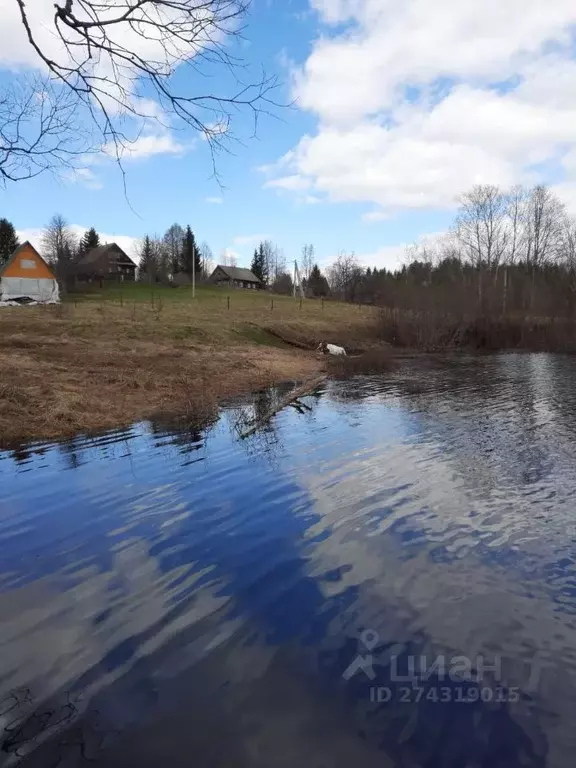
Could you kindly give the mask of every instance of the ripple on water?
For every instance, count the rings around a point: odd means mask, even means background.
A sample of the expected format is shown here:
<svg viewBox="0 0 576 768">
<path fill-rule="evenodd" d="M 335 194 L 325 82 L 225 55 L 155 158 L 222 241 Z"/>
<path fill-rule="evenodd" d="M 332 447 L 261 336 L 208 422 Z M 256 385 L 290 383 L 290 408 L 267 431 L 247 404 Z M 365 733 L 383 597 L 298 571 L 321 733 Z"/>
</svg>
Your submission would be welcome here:
<svg viewBox="0 0 576 768">
<path fill-rule="evenodd" d="M 287 409 L 251 440 L 237 440 L 239 420 L 262 409 L 279 394 L 271 391 L 224 411 L 218 423 L 180 429 L 156 422 L 56 445 L 35 445 L 0 454 L 0 741 L 6 766 L 27 754 L 26 765 L 81 765 L 84 757 L 103 765 L 327 765 L 518 766 L 571 765 L 576 743 L 572 725 L 576 687 L 576 533 L 574 529 L 576 398 L 572 385 L 576 364 L 571 358 L 540 355 L 502 355 L 488 357 L 414 360 L 394 374 L 329 384 L 304 414 Z M 427 659 L 480 656 L 492 666 L 481 683 L 419 676 L 420 700 L 405 673 L 423 653 Z M 375 666 L 372 681 L 363 673 L 344 675 L 359 651 L 363 659 L 370 650 Z M 518 690 L 519 700 L 481 701 L 481 691 Z M 376 640 L 369 650 L 358 640 L 367 628 Z M 370 693 L 375 684 L 387 693 L 385 702 Z"/>
</svg>

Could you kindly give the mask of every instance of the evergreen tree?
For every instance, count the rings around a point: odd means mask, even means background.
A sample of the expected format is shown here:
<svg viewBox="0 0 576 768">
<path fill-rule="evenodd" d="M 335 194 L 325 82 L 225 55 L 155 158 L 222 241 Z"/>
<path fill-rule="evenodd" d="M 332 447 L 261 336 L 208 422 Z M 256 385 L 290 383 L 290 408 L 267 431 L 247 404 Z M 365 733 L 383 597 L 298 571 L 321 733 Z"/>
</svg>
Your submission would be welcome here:
<svg viewBox="0 0 576 768">
<path fill-rule="evenodd" d="M 155 280 L 156 269 L 155 256 L 155 252 L 150 237 L 146 235 L 142 244 L 140 252 L 140 259 L 138 271 L 138 276 L 140 280 L 147 280 L 151 282 Z"/>
<path fill-rule="evenodd" d="M 19 243 L 14 227 L 11 222 L 4 218 L 0 218 L 0 267 L 8 261 L 14 250 L 18 247 Z"/>
<path fill-rule="evenodd" d="M 260 243 L 258 250 L 258 259 L 260 266 L 260 275 L 258 275 L 264 285 L 268 285 L 270 276 L 271 256 L 271 244 L 267 241 Z"/>
<path fill-rule="evenodd" d="M 261 254 L 259 249 L 255 249 L 251 265 L 251 270 L 253 274 L 257 277 L 263 282 L 263 267 Z"/>
<path fill-rule="evenodd" d="M 182 271 L 191 276 L 193 267 L 197 278 L 200 277 L 202 269 L 202 260 L 199 248 L 196 243 L 194 234 L 188 224 L 183 240 L 181 263 Z"/>
<path fill-rule="evenodd" d="M 328 283 L 326 279 L 322 274 L 317 264 L 314 264 L 310 273 L 310 277 L 307 284 L 307 291 L 310 296 L 319 297 L 328 295 L 329 291 Z"/>
<path fill-rule="evenodd" d="M 94 227 L 87 230 L 80 241 L 78 251 L 79 256 L 82 256 L 90 250 L 99 246 L 100 244 L 99 234 L 97 232 Z"/>
</svg>

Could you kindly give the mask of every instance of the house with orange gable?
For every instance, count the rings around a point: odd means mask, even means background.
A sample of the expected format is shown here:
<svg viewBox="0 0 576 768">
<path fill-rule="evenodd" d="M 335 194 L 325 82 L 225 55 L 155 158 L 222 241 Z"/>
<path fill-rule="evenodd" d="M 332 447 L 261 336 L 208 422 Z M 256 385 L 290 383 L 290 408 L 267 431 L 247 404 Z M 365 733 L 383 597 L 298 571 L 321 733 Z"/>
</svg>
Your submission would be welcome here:
<svg viewBox="0 0 576 768">
<path fill-rule="evenodd" d="M 0 268 L 0 303 L 15 301 L 19 302 L 32 301 L 40 303 L 57 303 L 59 299 L 59 289 L 57 280 L 53 270 L 30 243 L 26 241 L 14 251 L 12 255 L 4 266 Z"/>
</svg>

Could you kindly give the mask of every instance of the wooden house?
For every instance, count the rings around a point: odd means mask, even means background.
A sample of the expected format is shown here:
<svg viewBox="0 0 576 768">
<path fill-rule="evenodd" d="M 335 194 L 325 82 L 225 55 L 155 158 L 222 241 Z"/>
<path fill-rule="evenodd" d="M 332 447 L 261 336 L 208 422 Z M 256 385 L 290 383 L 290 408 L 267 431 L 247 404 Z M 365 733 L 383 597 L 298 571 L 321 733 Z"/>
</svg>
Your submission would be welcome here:
<svg viewBox="0 0 576 768">
<path fill-rule="evenodd" d="M 76 264 L 75 273 L 78 280 L 87 282 L 108 280 L 119 281 L 135 281 L 137 265 L 116 243 L 109 243 L 89 250 Z"/>
<path fill-rule="evenodd" d="M 212 283 L 220 286 L 237 288 L 258 289 L 263 287 L 262 283 L 259 278 L 246 268 L 231 267 L 223 265 L 217 265 L 209 279 Z"/>
</svg>

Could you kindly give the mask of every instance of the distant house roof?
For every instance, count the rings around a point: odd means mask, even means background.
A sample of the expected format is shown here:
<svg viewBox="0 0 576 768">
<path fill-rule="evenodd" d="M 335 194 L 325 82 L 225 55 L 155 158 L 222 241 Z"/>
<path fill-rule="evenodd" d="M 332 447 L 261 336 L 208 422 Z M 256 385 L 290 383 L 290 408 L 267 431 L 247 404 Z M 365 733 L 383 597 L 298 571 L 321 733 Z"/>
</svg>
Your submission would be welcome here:
<svg viewBox="0 0 576 768">
<path fill-rule="evenodd" d="M 218 265 L 215 271 L 219 269 L 225 273 L 229 278 L 230 280 L 234 280 L 257 283 L 260 284 L 261 280 L 252 272 L 249 269 L 245 268 L 232 267 L 223 265 Z"/>
<path fill-rule="evenodd" d="M 120 253 L 127 266 L 131 265 L 136 268 L 136 263 L 124 252 L 122 248 L 115 243 L 104 244 L 88 251 L 78 262 L 78 266 L 87 266 L 97 262 L 110 251 L 115 251 Z"/>
</svg>

